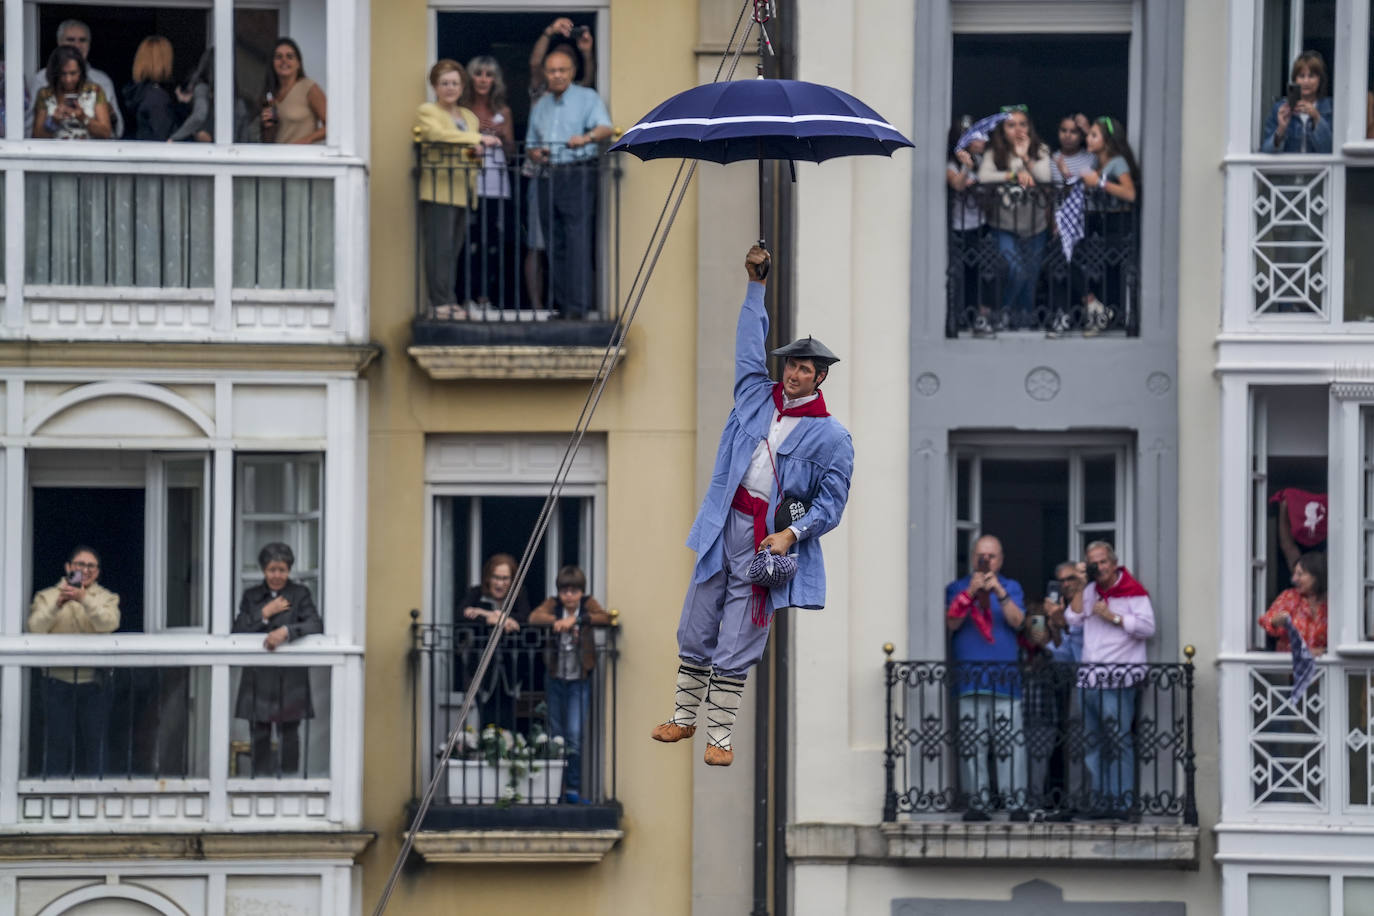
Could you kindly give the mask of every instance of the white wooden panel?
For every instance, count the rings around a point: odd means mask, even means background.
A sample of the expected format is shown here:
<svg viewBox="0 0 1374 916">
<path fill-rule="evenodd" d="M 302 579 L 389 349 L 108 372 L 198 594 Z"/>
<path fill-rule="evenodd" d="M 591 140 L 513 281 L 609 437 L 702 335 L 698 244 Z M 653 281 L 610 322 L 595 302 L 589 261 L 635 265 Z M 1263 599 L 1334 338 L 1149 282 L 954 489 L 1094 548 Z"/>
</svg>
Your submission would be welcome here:
<svg viewBox="0 0 1374 916">
<path fill-rule="evenodd" d="M 227 912 L 249 913 L 260 912 L 279 912 L 305 915 L 321 913 L 321 877 L 317 875 L 283 876 L 248 875 L 230 875 L 226 882 Z"/>
<path fill-rule="evenodd" d="M 1133 3 L 1129 0 L 958 0 L 952 4 L 953 30 L 957 33 L 1075 33 L 1130 32 L 1133 24 Z"/>
<path fill-rule="evenodd" d="M 322 386 L 267 386 L 239 385 L 234 388 L 232 398 L 232 420 L 236 440 L 286 438 L 290 439 L 319 438 L 325 436 L 327 415 L 326 388 Z"/>
<path fill-rule="evenodd" d="M 426 481 L 430 483 L 474 483 L 551 482 L 556 474 L 568 443 L 568 437 L 561 434 L 537 435 L 458 435 L 430 437 L 426 444 Z M 602 436 L 590 434 L 584 438 L 567 479 L 569 483 L 604 483 L 607 478 L 606 444 Z"/>
<path fill-rule="evenodd" d="M 34 431 L 35 435 L 51 437 L 108 437 L 116 439 L 135 437 L 169 438 L 201 437 L 205 434 L 185 415 L 164 404 L 134 397 L 121 395 L 83 401 L 57 413 Z"/>
</svg>

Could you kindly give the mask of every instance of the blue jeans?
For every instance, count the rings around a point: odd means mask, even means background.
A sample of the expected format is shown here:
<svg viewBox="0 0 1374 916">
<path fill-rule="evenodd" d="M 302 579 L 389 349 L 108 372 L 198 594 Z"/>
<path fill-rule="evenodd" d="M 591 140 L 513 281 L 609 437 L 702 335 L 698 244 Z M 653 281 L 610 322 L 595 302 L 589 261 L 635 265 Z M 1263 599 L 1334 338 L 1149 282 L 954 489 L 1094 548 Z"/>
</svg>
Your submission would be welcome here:
<svg viewBox="0 0 1374 916">
<path fill-rule="evenodd" d="M 581 741 L 584 725 L 587 719 L 590 693 L 590 681 L 586 679 L 576 680 L 566 680 L 550 677 L 546 684 L 546 699 L 548 711 L 550 733 L 554 736 L 561 736 L 565 741 L 566 761 L 564 773 L 564 783 L 567 790 L 579 792 L 581 785 Z"/>
<path fill-rule="evenodd" d="M 1084 720 L 1085 764 L 1097 808 L 1124 809 L 1133 806 L 1135 797 L 1133 725 L 1136 703 L 1136 689 L 1132 687 L 1116 688 L 1080 688 L 1080 694 Z"/>
<path fill-rule="evenodd" d="M 109 707 L 109 697 L 103 684 L 98 680 L 76 684 L 45 675 L 40 680 L 40 700 L 42 712 L 43 758 L 40 762 L 40 775 L 55 778 L 105 775 L 105 736 Z M 86 669 L 60 669 L 65 673 Z"/>
<path fill-rule="evenodd" d="M 1022 237 L 1013 232 L 997 229 L 997 242 L 999 253 L 1007 265 L 1008 271 L 1006 285 L 1003 292 L 1003 306 L 1013 315 L 1021 314 L 1023 324 L 1028 321 L 1033 310 L 1035 292 L 1049 232 L 1045 231 L 1028 237 Z"/>
</svg>

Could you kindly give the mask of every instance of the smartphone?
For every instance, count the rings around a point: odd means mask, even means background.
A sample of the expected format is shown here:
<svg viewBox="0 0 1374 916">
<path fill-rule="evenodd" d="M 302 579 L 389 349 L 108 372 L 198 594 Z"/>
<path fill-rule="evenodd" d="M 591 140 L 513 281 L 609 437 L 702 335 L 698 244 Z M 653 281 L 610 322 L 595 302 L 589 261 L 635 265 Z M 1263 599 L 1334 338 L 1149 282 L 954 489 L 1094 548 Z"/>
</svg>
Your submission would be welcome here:
<svg viewBox="0 0 1374 916">
<path fill-rule="evenodd" d="M 1045 600 L 1056 603 L 1061 603 L 1061 594 L 1060 583 L 1056 580 L 1051 580 L 1047 583 L 1045 595 Z"/>
<path fill-rule="evenodd" d="M 976 562 L 976 571 L 981 572 L 990 572 L 991 557 L 987 555 L 979 555 Z"/>
<path fill-rule="evenodd" d="M 1029 615 L 1028 623 L 1030 630 L 1043 630 L 1046 626 L 1046 616 L 1042 614 Z"/>
<path fill-rule="evenodd" d="M 591 31 L 590 27 L 585 25 L 580 25 L 573 28 L 571 34 L 572 38 L 577 38 Z"/>
<path fill-rule="evenodd" d="M 79 100 L 78 95 L 73 93 L 64 94 L 64 104 L 71 109 L 77 107 Z"/>
<path fill-rule="evenodd" d="M 1297 83 L 1288 83 L 1286 90 L 1286 96 L 1287 102 L 1290 108 L 1295 108 L 1301 97 L 1301 90 Z"/>
<path fill-rule="evenodd" d="M 83 579 L 80 569 L 74 569 L 67 575 L 67 583 L 74 588 L 81 588 Z"/>
</svg>

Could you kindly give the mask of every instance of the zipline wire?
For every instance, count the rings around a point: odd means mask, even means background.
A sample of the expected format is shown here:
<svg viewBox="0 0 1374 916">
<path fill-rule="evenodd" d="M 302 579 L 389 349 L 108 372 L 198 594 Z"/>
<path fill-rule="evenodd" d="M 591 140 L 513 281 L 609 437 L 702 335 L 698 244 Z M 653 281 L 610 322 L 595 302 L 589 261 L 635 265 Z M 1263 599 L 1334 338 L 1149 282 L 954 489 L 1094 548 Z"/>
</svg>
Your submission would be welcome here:
<svg viewBox="0 0 1374 916">
<path fill-rule="evenodd" d="M 450 733 L 408 829 L 373 914 L 383 916 L 422 822 L 446 774 L 446 766 L 461 736 L 475 697 L 474 688 L 483 682 L 512 610 L 515 596 L 520 592 L 535 552 L 545 533 L 585 434 L 603 393 L 616 357 L 621 351 L 697 166 L 697 161 L 684 159 L 680 163 L 630 288 L 626 306 L 618 318 L 560 464 L 553 483 L 529 538 L 477 668 L 470 681 L 454 728 Z M 719 82 L 728 60 L 730 69 L 725 78 L 732 79 L 752 28 L 761 24 L 755 15 L 736 44 L 740 27 L 753 0 L 745 0 L 712 81 Z"/>
</svg>

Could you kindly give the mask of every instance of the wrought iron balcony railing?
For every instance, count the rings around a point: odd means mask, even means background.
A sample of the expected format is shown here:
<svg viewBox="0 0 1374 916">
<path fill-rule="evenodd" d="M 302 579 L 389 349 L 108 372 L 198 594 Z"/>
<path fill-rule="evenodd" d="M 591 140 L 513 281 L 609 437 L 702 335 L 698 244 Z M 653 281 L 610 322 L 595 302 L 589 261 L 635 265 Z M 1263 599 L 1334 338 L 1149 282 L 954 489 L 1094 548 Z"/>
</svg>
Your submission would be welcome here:
<svg viewBox="0 0 1374 916">
<path fill-rule="evenodd" d="M 1109 331 L 1133 337 L 1139 333 L 1139 209 L 1097 189 L 1079 189 L 1061 186 L 973 185 L 961 191 L 948 191 L 947 336 L 990 336 L 1000 331 L 1042 331 L 1054 336 L 1082 333 L 1088 337 Z M 1062 239 L 1082 233 L 1066 257 Z"/>
<path fill-rule="evenodd" d="M 569 634 L 555 633 L 550 626 L 528 625 L 503 637 L 484 680 L 435 800 L 439 806 L 502 806 L 549 805 L 570 801 L 601 805 L 615 804 L 616 754 L 615 713 L 618 626 L 581 626 Z M 466 621 L 456 624 L 413 624 L 413 662 L 416 798 L 433 773 L 444 744 L 458 720 L 464 698 L 491 633 L 487 624 Z"/>
<path fill-rule="evenodd" d="M 887 719 L 885 822 L 906 816 L 962 814 L 964 820 L 979 821 L 1004 813 L 1012 820 L 1064 820 L 1100 817 L 1118 819 L 1165 818 L 1196 826 L 1192 663 L 1119 665 L 980 663 L 890 660 L 886 663 Z"/>
</svg>

